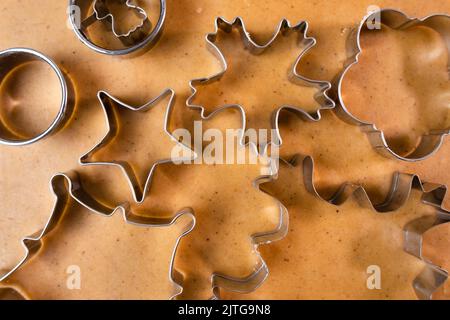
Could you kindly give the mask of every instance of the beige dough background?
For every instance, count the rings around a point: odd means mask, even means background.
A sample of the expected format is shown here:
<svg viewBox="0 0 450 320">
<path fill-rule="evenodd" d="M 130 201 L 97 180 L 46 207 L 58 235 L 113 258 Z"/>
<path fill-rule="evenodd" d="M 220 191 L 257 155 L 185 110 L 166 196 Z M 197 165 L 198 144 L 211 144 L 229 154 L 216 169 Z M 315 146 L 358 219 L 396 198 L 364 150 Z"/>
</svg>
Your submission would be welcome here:
<svg viewBox="0 0 450 320">
<path fill-rule="evenodd" d="M 0 48 L 31 47 L 51 57 L 68 73 L 76 88 L 76 111 L 70 124 L 55 136 L 30 146 L 19 148 L 0 146 L 0 270 L 8 270 L 23 254 L 19 240 L 42 227 L 51 212 L 54 200 L 48 185 L 53 174 L 74 169 L 79 171 L 90 193 L 112 206 L 131 199 L 130 191 L 120 170 L 106 167 L 80 167 L 77 160 L 100 140 L 106 132 L 104 115 L 96 96 L 99 90 L 105 90 L 129 104 L 140 105 L 150 100 L 169 87 L 175 90 L 176 95 L 171 128 L 192 127 L 193 121 L 200 119 L 199 113 L 184 106 L 190 93 L 189 80 L 212 75 L 220 70 L 220 64 L 206 48 L 205 35 L 214 30 L 214 19 L 220 15 L 229 20 L 241 16 L 254 37 L 260 41 L 270 38 L 280 20 L 287 17 L 293 24 L 305 19 L 310 25 L 309 34 L 319 41 L 299 64 L 299 71 L 310 78 L 330 81 L 339 73 L 346 58 L 346 40 L 350 31 L 366 13 L 369 4 L 400 9 L 412 16 L 422 17 L 437 12 L 450 13 L 450 3 L 446 0 L 365 1 L 347 0 L 336 1 L 192 0 L 169 0 L 165 30 L 157 45 L 144 55 L 130 59 L 104 56 L 91 51 L 81 43 L 67 26 L 66 2 L 58 0 L 24 1 L 3 0 L 0 6 Z M 226 298 L 284 299 L 313 298 L 415 299 L 413 289 L 408 285 L 423 266 L 422 262 L 402 252 L 401 230 L 408 221 L 429 214 L 429 209 L 420 204 L 420 194 L 413 194 L 405 207 L 388 217 L 380 217 L 360 207 L 352 200 L 339 210 L 305 193 L 298 167 L 296 175 L 281 176 L 273 193 L 291 210 L 291 232 L 285 240 L 264 247 L 262 253 L 272 271 L 269 279 L 262 288 L 249 296 L 225 293 Z M 95 216 L 75 204 L 70 209 L 70 219 L 47 241 L 42 259 L 35 259 L 9 281 L 18 286 L 31 298 L 107 298 L 163 299 L 169 296 L 168 265 L 175 237 L 180 232 L 176 227 L 140 230 L 124 224 L 118 215 L 111 219 Z M 271 230 L 277 223 L 275 212 L 276 200 L 251 188 L 251 182 L 260 172 L 254 167 L 213 169 L 203 165 L 184 169 L 164 167 L 156 174 L 151 199 L 134 209 L 143 214 L 169 215 L 186 206 L 198 210 L 200 226 L 180 248 L 179 267 L 187 273 L 185 298 L 207 298 L 211 295 L 208 279 L 211 272 L 219 271 L 241 276 L 249 274 L 255 262 L 248 236 L 254 232 Z M 418 174 L 426 181 L 447 184 L 450 180 L 449 160 L 450 148 L 448 138 L 439 152 L 428 160 L 415 164 L 407 164 L 384 158 L 374 151 L 359 129 L 344 123 L 326 110 L 320 123 L 308 123 L 292 114 L 283 116 L 281 130 L 284 142 L 281 152 L 286 159 L 295 154 L 312 155 L 316 162 L 315 176 L 319 192 L 328 197 L 343 183 L 348 181 L 364 185 L 375 202 L 382 200 L 390 188 L 393 173 L 397 171 Z M 1 102 L 17 108 L 3 110 L 20 121 L 31 132 L 51 120 L 52 104 L 59 97 L 52 77 L 43 68 L 27 71 L 27 83 L 13 85 L 0 96 Z M 450 227 L 446 224 L 427 232 L 427 254 L 443 267 L 450 268 L 448 249 Z M 149 128 L 129 139 L 142 148 L 132 151 L 144 158 L 161 124 L 161 115 L 167 102 L 163 101 L 149 121 Z M 385 288 L 375 293 L 365 289 L 365 265 L 378 263 L 389 270 Z M 385 127 L 398 145 L 402 140 L 408 148 L 417 136 L 404 138 L 405 133 L 391 129 L 403 115 L 386 103 L 384 108 L 393 114 L 385 119 Z M 81 291 L 69 291 L 65 287 L 67 265 L 80 264 L 87 281 Z M 241 119 L 236 112 L 226 111 L 204 123 L 204 127 L 239 128 Z M 373 73 L 372 84 L 382 91 L 393 84 L 384 81 L 384 68 L 371 68 L 367 67 Z M 357 85 L 361 79 L 355 75 L 349 82 L 349 92 L 356 92 L 350 103 L 361 105 L 364 95 Z M 438 119 L 441 123 L 426 120 L 425 130 L 443 123 L 449 109 Z M 331 270 L 330 265 L 335 259 L 342 259 L 343 271 Z M 448 283 L 436 298 L 450 298 Z M 407 127 L 417 125 L 418 116 L 405 121 Z M 261 76 L 260 83 L 269 84 L 272 78 Z M 349 255 L 361 246 L 369 249 Z M 333 216 L 337 210 L 345 212 L 338 218 Z M 346 271 L 348 275 L 340 282 L 339 275 Z M 378 113 L 367 107 L 367 115 Z M 277 96 L 272 96 L 268 102 L 276 103 Z M 318 220 L 314 214 L 326 216 Z M 328 253 L 333 250 L 334 260 Z M 344 244 L 338 247 L 339 238 Z"/>
</svg>

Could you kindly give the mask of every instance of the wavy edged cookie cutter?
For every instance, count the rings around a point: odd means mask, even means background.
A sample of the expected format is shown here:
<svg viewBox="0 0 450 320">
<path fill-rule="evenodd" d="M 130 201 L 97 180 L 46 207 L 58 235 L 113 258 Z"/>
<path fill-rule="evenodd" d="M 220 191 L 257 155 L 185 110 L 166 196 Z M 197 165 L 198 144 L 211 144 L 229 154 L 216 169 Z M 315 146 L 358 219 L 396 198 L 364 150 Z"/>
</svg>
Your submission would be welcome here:
<svg viewBox="0 0 450 320">
<path fill-rule="evenodd" d="M 133 0 L 116 0 L 116 2 L 123 3 L 127 8 L 135 10 L 141 19 L 141 23 L 124 33 L 118 32 L 116 26 L 114 17 L 107 5 L 107 0 L 93 0 L 93 13 L 80 22 L 77 20 L 81 19 L 77 15 L 81 14 L 81 0 L 69 0 L 69 18 L 76 36 L 89 48 L 99 53 L 108 55 L 117 56 L 125 55 L 133 53 L 142 49 L 148 49 L 157 42 L 163 30 L 166 14 L 166 0 L 160 0 L 160 11 L 158 20 L 152 31 L 152 25 L 145 10 L 137 5 L 133 5 Z M 90 26 L 97 22 L 103 22 L 116 38 L 120 40 L 125 47 L 122 49 L 109 49 L 96 44 L 92 41 L 88 35 L 87 30 Z M 79 8 L 73 11 L 72 8 Z"/>
<path fill-rule="evenodd" d="M 219 30 L 228 33 L 232 32 L 233 28 L 237 28 L 241 35 L 245 47 L 251 54 L 256 55 L 261 54 L 272 45 L 279 36 L 291 32 L 297 32 L 302 36 L 301 41 L 305 46 L 297 58 L 290 72 L 288 77 L 291 82 L 299 85 L 315 87 L 319 89 L 314 98 L 321 105 L 317 111 L 309 113 L 295 106 L 283 105 L 272 113 L 272 126 L 275 130 L 276 134 L 276 139 L 275 144 L 280 145 L 282 142 L 278 126 L 278 121 L 279 113 L 284 109 L 289 109 L 295 111 L 300 112 L 303 117 L 313 121 L 319 121 L 321 118 L 321 111 L 327 109 L 333 109 L 336 103 L 328 96 L 328 92 L 331 88 L 331 83 L 329 82 L 310 79 L 302 75 L 297 72 L 297 67 L 300 61 L 309 50 L 317 44 L 316 38 L 306 36 L 309 26 L 307 22 L 303 21 L 294 26 L 286 19 L 282 19 L 271 39 L 265 44 L 261 45 L 255 42 L 246 28 L 242 18 L 237 16 L 231 23 L 221 17 L 215 19 L 215 31 L 206 35 L 207 48 L 220 62 L 223 71 L 209 77 L 190 80 L 189 84 L 191 89 L 191 94 L 186 101 L 186 105 L 190 108 L 199 110 L 202 118 L 206 120 L 209 118 L 204 107 L 193 103 L 197 93 L 197 87 L 218 81 L 224 76 L 228 69 L 228 64 L 226 59 L 219 47 L 215 44 Z M 246 118 L 245 107 L 238 105 L 223 105 L 218 109 L 231 108 L 237 108 L 241 114 L 243 119 L 242 133 L 246 131 Z M 241 135 L 240 143 L 244 145 L 244 134 Z"/>
<path fill-rule="evenodd" d="M 0 82 L 7 78 L 16 68 L 30 62 L 38 61 L 46 63 L 56 75 L 58 79 L 61 92 L 61 98 L 58 113 L 46 130 L 32 137 L 25 137 L 12 128 L 4 121 L 0 118 L 0 144 L 12 146 L 23 146 L 32 144 L 41 140 L 59 131 L 67 122 L 73 114 L 75 101 L 75 91 L 71 82 L 67 75 L 61 70 L 55 62 L 40 52 L 27 48 L 12 48 L 0 52 Z"/>
<path fill-rule="evenodd" d="M 181 294 L 183 290 L 182 286 L 183 278 L 182 274 L 174 268 L 174 261 L 179 244 L 182 238 L 188 234 L 194 229 L 196 222 L 195 216 L 190 208 L 183 209 L 176 213 L 173 217 L 167 218 L 157 218 L 153 217 L 149 218 L 135 215 L 128 209 L 129 205 L 126 203 L 114 209 L 109 208 L 96 200 L 83 190 L 79 177 L 77 172 L 73 171 L 66 174 L 58 174 L 52 177 L 51 182 L 51 187 L 56 199 L 51 215 L 43 228 L 32 235 L 22 239 L 22 245 L 25 251 L 23 258 L 8 272 L 0 276 L 0 282 L 6 281 L 9 277 L 23 266 L 28 261 L 37 255 L 43 245 L 45 236 L 58 227 L 59 223 L 63 218 L 70 204 L 72 199 L 93 213 L 105 217 L 112 217 L 118 210 L 122 211 L 123 217 L 125 222 L 134 226 L 150 228 L 155 227 L 167 227 L 175 224 L 181 217 L 189 217 L 189 222 L 185 225 L 181 234 L 177 239 L 173 250 L 170 264 L 169 275 L 170 282 L 173 284 L 173 292 L 169 298 L 175 297 Z M 19 295 L 23 294 L 12 288 L 6 288 L 0 291 L 6 294 L 13 290 Z"/>
<path fill-rule="evenodd" d="M 107 132 L 100 142 L 89 151 L 81 157 L 79 161 L 81 165 L 99 165 L 116 166 L 120 168 L 127 179 L 127 181 L 132 190 L 133 198 L 137 203 L 143 203 L 147 194 L 148 194 L 152 179 L 155 169 L 159 164 L 168 163 L 180 162 L 193 160 L 197 157 L 196 153 L 183 144 L 179 142 L 177 138 L 170 133 L 168 129 L 172 110 L 175 98 L 175 92 L 171 89 L 165 89 L 162 93 L 152 100 L 140 107 L 133 107 L 120 101 L 104 91 L 100 91 L 97 95 L 107 120 Z M 147 175 L 143 190 L 142 191 L 137 177 L 133 170 L 132 166 L 126 161 L 118 161 L 100 162 L 90 161 L 89 159 L 95 152 L 111 142 L 118 133 L 118 118 L 114 111 L 115 105 L 122 108 L 128 109 L 135 112 L 145 112 L 151 108 L 167 96 L 170 96 L 165 115 L 163 130 L 178 146 L 189 152 L 192 156 L 184 158 L 177 158 L 163 159 L 155 162 Z"/>
<path fill-rule="evenodd" d="M 419 176 L 402 173 L 397 173 L 394 175 L 390 190 L 384 202 L 377 204 L 373 203 L 363 186 L 350 183 L 344 183 L 331 198 L 325 200 L 315 188 L 314 177 L 314 162 L 312 157 L 306 155 L 301 164 L 303 172 L 304 184 L 307 191 L 312 194 L 320 200 L 325 201 L 335 206 L 339 206 L 345 203 L 350 197 L 354 197 L 361 207 L 367 208 L 378 213 L 385 213 L 394 211 L 402 207 L 408 200 L 413 189 L 420 191 L 422 194 L 422 202 L 435 208 L 436 212 L 435 217 L 431 224 L 426 221 L 429 217 L 417 219 L 408 223 L 404 228 L 404 250 L 423 261 L 426 265 L 425 269 L 414 279 L 413 284 L 414 289 L 419 299 L 432 299 L 433 295 L 448 279 L 448 272 L 429 261 L 422 255 L 423 241 L 422 235 L 428 230 L 437 225 L 450 222 L 450 212 L 443 208 L 442 205 L 448 188 L 444 185 L 422 182 Z M 281 160 L 289 166 L 296 166 L 300 159 L 297 156 L 288 161 Z"/>
<path fill-rule="evenodd" d="M 377 128 L 375 124 L 365 122 L 355 117 L 347 108 L 343 100 L 342 85 L 345 77 L 347 73 L 353 66 L 359 62 L 359 56 L 363 52 L 361 46 L 360 39 L 362 32 L 369 29 L 368 24 L 371 21 L 379 17 L 381 23 L 393 29 L 398 30 L 406 29 L 413 26 L 426 26 L 438 32 L 445 42 L 450 56 L 450 15 L 442 14 L 431 15 L 421 19 L 408 17 L 407 15 L 400 11 L 392 9 L 383 9 L 369 14 L 363 19 L 358 28 L 355 35 L 356 39 L 352 54 L 343 71 L 337 81 L 336 95 L 339 102 L 334 112 L 347 122 L 360 126 L 362 131 L 366 133 L 372 146 L 380 153 L 385 156 L 399 160 L 412 162 L 424 160 L 437 152 L 441 146 L 445 137 L 450 134 L 450 128 L 439 130 L 432 130 L 428 134 L 423 135 L 418 146 L 409 154 L 405 156 L 400 155 L 390 148 L 383 132 Z M 450 75 L 450 62 L 449 60 L 448 70 Z"/>
</svg>

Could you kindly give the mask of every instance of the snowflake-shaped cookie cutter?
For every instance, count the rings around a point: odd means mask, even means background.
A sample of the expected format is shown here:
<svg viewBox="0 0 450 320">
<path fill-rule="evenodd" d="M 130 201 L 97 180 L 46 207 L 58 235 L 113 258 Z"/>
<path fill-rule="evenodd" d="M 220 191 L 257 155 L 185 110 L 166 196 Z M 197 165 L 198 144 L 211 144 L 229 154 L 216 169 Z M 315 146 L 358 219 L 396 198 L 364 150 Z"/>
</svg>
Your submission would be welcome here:
<svg viewBox="0 0 450 320">
<path fill-rule="evenodd" d="M 206 40 L 208 49 L 219 61 L 221 65 L 221 71 L 209 77 L 194 79 L 189 82 L 191 93 L 185 104 L 190 108 L 199 110 L 202 118 L 206 120 L 213 114 L 207 115 L 204 106 L 196 105 L 193 101 L 196 96 L 198 86 L 219 81 L 226 73 L 228 69 L 228 63 L 220 48 L 216 44 L 217 34 L 221 31 L 228 33 L 232 32 L 233 28 L 237 28 L 241 35 L 242 40 L 246 49 L 253 55 L 259 55 L 272 46 L 272 45 L 279 36 L 291 31 L 298 32 L 301 36 L 301 42 L 305 45 L 297 58 L 287 78 L 292 82 L 299 85 L 316 87 L 318 91 L 313 98 L 320 106 L 315 112 L 307 112 L 298 107 L 289 105 L 281 105 L 272 115 L 272 127 L 275 131 L 275 145 L 281 145 L 282 141 L 279 130 L 278 123 L 279 115 L 284 108 L 294 112 L 298 112 L 301 116 L 313 121 L 319 121 L 321 118 L 321 110 L 332 109 L 335 107 L 335 102 L 329 97 L 328 92 L 331 88 L 331 83 L 326 81 L 315 80 L 305 77 L 297 72 L 297 67 L 301 60 L 310 49 L 315 46 L 317 42 L 315 38 L 307 36 L 307 32 L 309 27 L 308 22 L 302 21 L 294 26 L 286 19 L 282 19 L 272 37 L 264 44 L 258 44 L 252 38 L 241 17 L 236 17 L 231 23 L 221 17 L 215 19 L 215 31 L 206 35 Z M 218 110 L 226 108 L 237 108 L 242 116 L 242 133 L 240 137 L 240 143 L 245 145 L 244 138 L 246 126 L 246 118 L 245 107 L 240 105 L 233 104 L 220 106 Z M 264 148 L 261 153 L 266 153 Z M 261 147 L 267 147 L 268 144 Z"/>
</svg>

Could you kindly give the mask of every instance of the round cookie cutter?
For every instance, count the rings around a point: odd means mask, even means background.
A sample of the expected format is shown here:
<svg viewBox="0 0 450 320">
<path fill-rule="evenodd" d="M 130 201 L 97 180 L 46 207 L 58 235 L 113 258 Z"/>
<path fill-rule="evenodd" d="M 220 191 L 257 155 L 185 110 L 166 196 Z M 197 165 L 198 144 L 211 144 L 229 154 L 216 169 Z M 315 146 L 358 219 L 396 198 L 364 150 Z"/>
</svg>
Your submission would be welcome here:
<svg viewBox="0 0 450 320">
<path fill-rule="evenodd" d="M 73 91 L 70 82 L 66 81 L 65 75 L 54 61 L 37 51 L 27 48 L 12 48 L 0 52 L 0 83 L 17 67 L 26 63 L 36 61 L 43 62 L 49 65 L 58 77 L 61 90 L 61 100 L 59 110 L 54 120 L 46 130 L 30 138 L 23 138 L 16 132 L 10 129 L 3 119 L 0 119 L 0 144 L 14 146 L 20 146 L 32 144 L 58 131 L 65 123 L 70 116 L 73 109 L 71 104 Z"/>
<path fill-rule="evenodd" d="M 166 0 L 159 0 L 160 4 L 160 11 L 158 21 L 152 30 L 146 11 L 140 7 L 132 4 L 132 0 L 117 0 L 122 2 L 129 8 L 137 10 L 142 18 L 142 23 L 138 26 L 130 30 L 126 33 L 117 32 L 113 15 L 109 10 L 104 0 L 92 0 L 93 13 L 81 20 L 81 14 L 82 8 L 81 4 L 82 0 L 69 0 L 69 19 L 73 29 L 79 40 L 92 50 L 99 53 L 107 55 L 116 56 L 128 55 L 137 51 L 142 51 L 150 49 L 151 45 L 155 44 L 161 35 L 165 20 L 166 14 Z M 125 48 L 117 49 L 106 48 L 94 43 L 88 35 L 87 28 L 97 22 L 102 22 L 111 30 L 114 36 L 124 44 Z M 142 36 L 143 33 L 147 33 L 146 35 Z"/>
<path fill-rule="evenodd" d="M 372 12 L 365 16 L 351 39 L 352 45 L 352 54 L 343 71 L 337 79 L 336 94 L 338 102 L 335 112 L 339 116 L 346 122 L 360 126 L 362 131 L 366 133 L 370 142 L 378 152 L 387 157 L 402 161 L 413 162 L 424 160 L 436 153 L 440 148 L 446 136 L 450 135 L 450 128 L 432 130 L 428 133 L 422 136 L 420 142 L 413 151 L 404 156 L 400 155 L 391 148 L 386 139 L 383 131 L 377 128 L 375 124 L 363 121 L 359 119 L 348 110 L 343 99 L 342 86 L 345 77 L 347 73 L 353 66 L 359 62 L 359 56 L 363 52 L 360 41 L 361 34 L 366 30 L 371 29 L 370 23 L 378 19 L 380 26 L 385 25 L 396 30 L 402 30 L 414 26 L 426 26 L 438 32 L 446 44 L 449 54 L 450 52 L 450 15 L 444 14 L 435 14 L 422 18 L 412 18 L 400 11 L 393 9 L 382 9 Z M 450 60 L 448 66 L 449 76 L 450 74 Z"/>
</svg>

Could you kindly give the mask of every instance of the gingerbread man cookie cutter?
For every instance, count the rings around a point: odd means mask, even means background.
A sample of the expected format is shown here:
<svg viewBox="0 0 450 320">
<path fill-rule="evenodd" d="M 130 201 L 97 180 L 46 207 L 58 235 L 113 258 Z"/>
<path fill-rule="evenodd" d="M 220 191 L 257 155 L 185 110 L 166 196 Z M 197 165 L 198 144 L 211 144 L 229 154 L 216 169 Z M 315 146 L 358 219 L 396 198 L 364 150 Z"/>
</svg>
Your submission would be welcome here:
<svg viewBox="0 0 450 320">
<path fill-rule="evenodd" d="M 97 94 L 107 120 L 108 131 L 102 140 L 88 152 L 80 158 L 80 163 L 84 165 L 117 166 L 123 171 L 133 192 L 133 199 L 138 204 L 142 204 L 145 200 L 150 188 L 153 174 L 159 164 L 166 163 L 181 163 L 185 160 L 194 160 L 198 155 L 176 139 L 169 131 L 169 122 L 175 96 L 175 92 L 171 89 L 166 89 L 161 94 L 142 106 L 133 108 L 102 90 Z M 187 151 L 191 151 L 191 155 L 184 158 L 158 160 L 152 167 L 149 172 L 144 186 L 142 190 L 134 176 L 131 166 L 128 162 L 120 161 L 101 161 L 97 162 L 89 160 L 91 155 L 109 143 L 117 134 L 117 118 L 113 111 L 114 105 L 136 112 L 145 112 L 154 106 L 166 96 L 170 97 L 164 117 L 164 132 L 180 147 Z M 258 259 L 257 265 L 252 273 L 245 277 L 239 278 L 217 273 L 211 274 L 212 299 L 220 299 L 220 289 L 236 292 L 245 293 L 254 291 L 265 281 L 269 274 L 268 267 L 258 250 L 259 245 L 270 243 L 284 238 L 288 231 L 288 213 L 285 207 L 277 200 L 279 221 L 275 230 L 251 235 L 251 240 L 255 248 L 254 253 Z M 174 282 L 178 284 L 179 291 L 170 298 L 175 300 L 182 294 L 184 275 L 175 267 L 176 261 L 176 251 L 175 249 L 172 264 L 172 271 Z M 252 187 L 259 189 L 259 185 L 272 179 L 275 166 L 270 158 L 269 174 L 259 177 L 253 181 Z M 102 214 L 107 214 L 114 209 L 105 206 L 101 207 L 97 204 L 87 206 Z M 137 217 L 138 215 L 132 213 L 132 209 L 127 202 L 115 208 L 115 210 L 120 209 L 132 216 Z M 154 225 L 159 226 L 161 221 L 155 217 Z M 224 110 L 220 109 L 211 114 L 211 117 Z M 162 219 L 163 225 L 168 223 Z M 195 218 L 194 211 L 190 212 Z M 253 152 L 258 153 L 252 147 Z M 152 218 L 146 217 L 147 221 Z"/>
<path fill-rule="evenodd" d="M 133 0 L 114 0 L 117 2 L 136 12 L 141 21 L 138 25 L 125 32 L 118 31 L 115 17 L 111 12 L 108 6 L 107 0 L 92 0 L 92 11 L 91 15 L 85 14 L 86 17 L 80 21 L 81 10 L 82 6 L 81 0 L 69 0 L 69 18 L 75 33 L 81 42 L 91 49 L 99 53 L 107 55 L 118 56 L 127 55 L 144 49 L 148 50 L 152 44 L 155 44 L 162 32 L 166 15 L 166 0 L 160 0 L 159 9 L 159 18 L 152 30 L 152 25 L 145 10 L 137 5 L 133 4 Z M 112 33 L 123 44 L 124 48 L 114 49 L 108 48 L 95 43 L 88 34 L 88 28 L 96 22 L 102 22 Z"/>
</svg>

